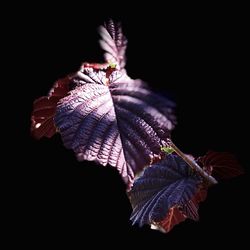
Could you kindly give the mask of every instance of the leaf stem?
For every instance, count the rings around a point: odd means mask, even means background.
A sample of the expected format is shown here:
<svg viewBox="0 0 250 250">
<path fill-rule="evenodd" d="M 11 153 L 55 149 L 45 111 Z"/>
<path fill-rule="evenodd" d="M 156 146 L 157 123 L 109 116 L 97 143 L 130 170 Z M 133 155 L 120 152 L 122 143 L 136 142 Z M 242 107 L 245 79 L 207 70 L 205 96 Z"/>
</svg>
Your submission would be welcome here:
<svg viewBox="0 0 250 250">
<path fill-rule="evenodd" d="M 208 181 L 208 183 L 212 184 L 216 184 L 218 183 L 215 178 L 210 175 L 201 168 L 195 161 L 191 159 L 180 150 L 169 138 L 167 142 L 169 146 L 173 148 L 176 153 L 177 154 L 194 170 L 201 175 L 204 179 Z"/>
</svg>

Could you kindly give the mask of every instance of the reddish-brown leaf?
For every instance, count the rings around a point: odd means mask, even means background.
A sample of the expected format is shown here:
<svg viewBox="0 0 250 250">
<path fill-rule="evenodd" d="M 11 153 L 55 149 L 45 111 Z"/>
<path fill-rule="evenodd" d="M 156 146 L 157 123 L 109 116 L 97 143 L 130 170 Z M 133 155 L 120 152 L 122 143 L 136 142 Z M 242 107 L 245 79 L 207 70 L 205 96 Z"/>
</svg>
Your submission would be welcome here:
<svg viewBox="0 0 250 250">
<path fill-rule="evenodd" d="M 157 223 L 155 223 L 155 226 L 166 233 L 167 233 L 176 225 L 184 221 L 188 218 L 197 221 L 199 220 L 198 210 L 199 206 L 199 203 L 205 200 L 207 195 L 207 189 L 203 188 L 201 188 L 188 202 L 184 203 L 181 205 L 176 205 L 170 208 L 165 218 L 161 221 Z"/>
<path fill-rule="evenodd" d="M 212 173 L 215 178 L 220 179 L 227 179 L 243 174 L 244 172 L 242 168 L 237 160 L 234 155 L 231 154 L 226 152 L 218 152 L 208 151 L 205 156 L 201 157 L 198 158 L 198 161 L 203 167 L 208 172 Z"/>
<path fill-rule="evenodd" d="M 199 219 L 198 208 L 199 210 L 199 203 L 205 200 L 207 196 L 207 188 L 200 188 L 198 192 L 194 195 L 192 199 L 191 199 L 187 202 L 182 204 L 182 206 L 180 207 L 183 213 L 189 218 L 193 220 L 198 221 Z"/>
<path fill-rule="evenodd" d="M 165 233 L 168 233 L 173 227 L 181 222 L 182 222 L 188 217 L 181 211 L 180 210 L 178 206 L 173 206 L 175 207 L 170 208 L 165 219 L 156 224 L 156 226 L 160 227 Z"/>
<path fill-rule="evenodd" d="M 67 94 L 69 90 L 69 85 L 70 81 L 69 77 L 65 77 L 65 78 L 58 80 L 54 85 L 47 96 L 44 96 L 39 98 L 34 101 L 33 105 L 33 109 L 31 119 L 31 134 L 37 139 L 39 139 L 44 136 L 49 138 L 53 136 L 56 132 L 56 128 L 54 124 L 54 118 L 57 104 L 60 99 L 67 95 Z"/>
</svg>

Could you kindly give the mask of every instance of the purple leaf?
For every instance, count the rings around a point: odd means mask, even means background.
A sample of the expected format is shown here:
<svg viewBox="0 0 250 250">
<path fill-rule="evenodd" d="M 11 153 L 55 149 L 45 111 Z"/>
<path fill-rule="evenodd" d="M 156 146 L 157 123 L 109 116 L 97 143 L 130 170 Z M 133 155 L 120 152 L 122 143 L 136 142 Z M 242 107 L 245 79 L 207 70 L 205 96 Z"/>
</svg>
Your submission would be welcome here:
<svg viewBox="0 0 250 250">
<path fill-rule="evenodd" d="M 134 183 L 134 185 L 129 195 L 133 210 L 131 217 L 133 224 L 138 222 L 140 226 L 147 224 L 151 224 L 158 225 L 165 220 L 167 226 L 166 227 L 171 229 L 172 225 L 167 221 L 174 211 L 174 207 L 180 207 L 185 208 L 190 213 L 190 204 L 187 204 L 199 190 L 199 186 L 201 182 L 201 178 L 195 175 L 190 171 L 190 167 L 178 156 L 174 155 L 168 155 L 164 160 L 153 165 L 145 170 L 142 176 L 137 179 Z M 179 211 L 176 223 L 181 221 L 188 216 L 192 216 Z M 184 215 L 182 217 L 180 213 Z"/>
<path fill-rule="evenodd" d="M 174 126 L 173 103 L 162 97 L 150 91 L 145 83 L 140 80 L 133 80 L 128 77 L 124 71 L 114 70 L 107 79 L 106 70 L 97 70 L 87 66 L 82 68 L 72 79 L 72 83 L 73 89 L 68 96 L 62 99 L 59 104 L 57 110 L 55 120 L 56 125 L 60 132 L 65 146 L 70 149 L 74 150 L 79 161 L 84 160 L 95 161 L 105 166 L 108 164 L 118 169 L 123 178 L 128 185 L 129 188 L 133 182 L 134 176 L 161 154 L 160 146 L 165 144 L 166 140 Z"/>
<path fill-rule="evenodd" d="M 127 45 L 127 40 L 125 36 L 123 35 L 122 30 L 120 23 L 115 23 L 111 20 L 109 20 L 109 21 L 99 28 L 99 30 L 101 37 L 100 44 L 101 48 L 105 51 L 104 57 L 106 61 L 106 62 L 114 64 L 118 65 L 118 69 L 123 69 L 125 66 L 126 62 L 125 53 Z"/>
</svg>

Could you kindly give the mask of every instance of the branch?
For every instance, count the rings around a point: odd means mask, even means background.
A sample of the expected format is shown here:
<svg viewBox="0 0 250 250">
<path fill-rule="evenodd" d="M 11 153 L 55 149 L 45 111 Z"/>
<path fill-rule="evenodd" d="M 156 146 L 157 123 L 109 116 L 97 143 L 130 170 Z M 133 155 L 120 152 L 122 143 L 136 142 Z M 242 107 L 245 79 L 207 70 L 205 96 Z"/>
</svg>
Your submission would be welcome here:
<svg viewBox="0 0 250 250">
<path fill-rule="evenodd" d="M 217 184 L 217 183 L 216 179 L 203 170 L 195 161 L 191 159 L 182 152 L 169 138 L 167 142 L 169 146 L 173 148 L 173 149 L 176 153 L 177 154 L 194 170 L 199 174 L 206 180 L 211 184 Z"/>
</svg>

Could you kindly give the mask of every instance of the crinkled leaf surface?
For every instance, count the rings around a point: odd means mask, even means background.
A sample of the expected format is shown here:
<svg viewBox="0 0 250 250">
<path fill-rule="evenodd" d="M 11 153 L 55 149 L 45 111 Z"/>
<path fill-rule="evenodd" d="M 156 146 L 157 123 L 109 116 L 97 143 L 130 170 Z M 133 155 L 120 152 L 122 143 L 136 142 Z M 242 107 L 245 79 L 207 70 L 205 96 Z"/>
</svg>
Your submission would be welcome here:
<svg viewBox="0 0 250 250">
<path fill-rule="evenodd" d="M 147 224 L 156 224 L 167 218 L 173 220 L 173 214 L 179 218 L 175 219 L 178 222 L 182 221 L 187 215 L 182 216 L 180 210 L 174 212 L 174 207 L 181 207 L 191 200 L 198 191 L 201 179 L 192 173 L 189 166 L 178 156 L 174 155 L 168 155 L 166 158 L 146 169 L 141 177 L 140 177 L 134 182 L 134 186 L 129 194 L 133 210 L 131 217 L 133 224 L 138 222 L 140 226 Z M 171 229 L 174 223 L 165 221 L 170 225 L 166 227 Z"/>
<path fill-rule="evenodd" d="M 43 136 L 51 137 L 56 131 L 60 132 L 65 146 L 75 152 L 79 160 L 95 161 L 105 166 L 108 164 L 118 169 L 129 188 L 132 184 L 135 175 L 161 155 L 160 147 L 165 144 L 175 123 L 175 118 L 173 114 L 173 103 L 166 99 L 154 93 L 140 80 L 134 80 L 128 77 L 125 68 L 125 53 L 127 41 L 121 30 L 121 26 L 111 20 L 104 25 L 100 27 L 101 45 L 105 53 L 104 57 L 106 62 L 102 64 L 94 63 L 83 63 L 79 71 L 67 78 L 67 81 L 58 81 L 48 96 L 35 101 L 32 116 L 32 134 L 39 139 Z"/>
<path fill-rule="evenodd" d="M 111 21 L 100 28 L 100 33 L 102 38 L 101 45 L 105 52 L 105 58 L 108 63 L 101 65 L 84 63 L 81 68 L 71 79 L 71 90 L 68 96 L 60 100 L 56 111 L 55 122 L 56 126 L 61 134 L 65 146 L 70 149 L 73 149 L 80 161 L 83 160 L 95 161 L 105 166 L 108 164 L 118 169 L 123 178 L 130 188 L 136 174 L 160 156 L 161 152 L 160 147 L 165 144 L 175 123 L 175 118 L 173 114 L 173 110 L 174 104 L 167 99 L 160 96 L 154 93 L 140 80 L 134 80 L 128 77 L 124 68 L 125 61 L 126 38 L 123 36 L 120 25 L 115 24 Z"/>
<path fill-rule="evenodd" d="M 55 122 L 62 136 L 63 142 L 66 147 L 74 150 L 79 160 L 84 160 L 95 161 L 103 165 L 111 164 L 110 165 L 117 168 L 126 182 L 130 185 L 133 181 L 135 174 L 151 163 L 153 159 L 161 154 L 160 146 L 164 144 L 174 126 L 173 103 L 151 92 L 143 82 L 139 80 L 133 80 L 128 77 L 124 71 L 113 71 L 107 80 L 105 71 L 97 71 L 91 68 L 82 68 L 76 75 L 73 81 L 76 86 L 67 97 L 60 100 L 56 113 Z"/>
</svg>

